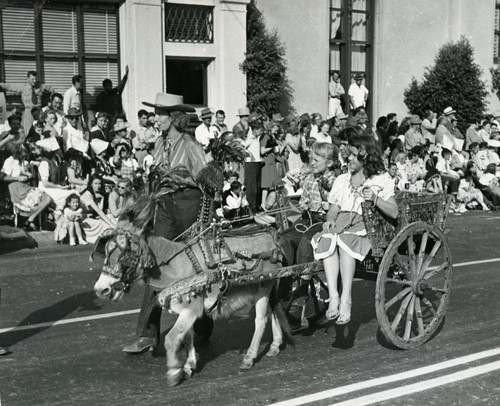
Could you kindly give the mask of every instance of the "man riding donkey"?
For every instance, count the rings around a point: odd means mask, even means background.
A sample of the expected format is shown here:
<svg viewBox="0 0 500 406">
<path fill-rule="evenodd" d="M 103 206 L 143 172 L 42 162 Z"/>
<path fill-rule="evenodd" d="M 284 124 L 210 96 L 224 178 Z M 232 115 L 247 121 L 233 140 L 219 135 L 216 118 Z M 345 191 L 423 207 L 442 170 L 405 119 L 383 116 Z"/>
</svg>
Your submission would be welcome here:
<svg viewBox="0 0 500 406">
<path fill-rule="evenodd" d="M 162 135 L 156 140 L 153 153 L 153 164 L 156 168 L 156 187 L 161 181 L 157 175 L 182 166 L 187 169 L 191 178 L 196 179 L 202 169 L 210 159 L 210 154 L 206 154 L 202 146 L 195 141 L 194 137 L 187 132 L 189 124 L 189 116 L 185 113 L 196 112 L 194 108 L 183 103 L 183 97 L 177 95 L 157 93 L 155 103 L 142 102 L 147 106 L 154 107 L 157 121 Z M 163 196 L 157 206 L 153 229 L 153 234 L 172 240 L 184 233 L 197 219 L 202 202 L 203 194 L 199 187 L 191 186 Z M 137 327 L 138 339 L 132 344 L 124 347 L 123 351 L 130 354 L 138 354 L 154 348 L 158 345 L 160 334 L 160 324 L 162 309 L 157 302 L 157 291 L 146 284 L 146 286 Z M 198 335 L 207 338 L 212 334 L 213 322 L 207 315 L 195 323 L 194 329 Z M 151 187 L 153 193 L 155 188 L 154 183 Z"/>
</svg>

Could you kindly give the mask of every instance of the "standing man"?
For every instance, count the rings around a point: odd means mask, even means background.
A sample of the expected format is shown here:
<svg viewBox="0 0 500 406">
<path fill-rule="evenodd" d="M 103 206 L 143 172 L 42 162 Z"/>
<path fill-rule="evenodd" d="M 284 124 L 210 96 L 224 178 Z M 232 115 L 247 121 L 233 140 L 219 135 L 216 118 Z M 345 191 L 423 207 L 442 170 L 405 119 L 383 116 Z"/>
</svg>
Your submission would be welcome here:
<svg viewBox="0 0 500 406">
<path fill-rule="evenodd" d="M 369 90 L 362 84 L 364 78 L 364 74 L 357 74 L 355 77 L 355 82 L 350 85 L 348 93 L 350 101 L 351 109 L 356 109 L 359 107 L 366 107 L 366 103 L 368 99 Z"/>
<path fill-rule="evenodd" d="M 228 126 L 224 123 L 225 119 L 225 112 L 222 110 L 217 110 L 216 114 L 215 115 L 215 123 L 212 124 L 212 129 L 214 133 L 216 138 L 220 137 L 222 134 L 228 131 Z"/>
<path fill-rule="evenodd" d="M 342 114 L 343 116 L 343 111 L 341 105 L 341 99 L 345 92 L 344 88 L 340 83 L 340 72 L 334 72 L 329 83 L 329 117 L 327 118 L 337 117 Z"/>
<path fill-rule="evenodd" d="M 161 135 L 156 141 L 153 153 L 153 165 L 169 168 L 175 168 L 181 165 L 185 166 L 194 180 L 207 162 L 207 158 L 202 147 L 187 132 L 189 121 L 186 113 L 195 112 L 195 109 L 191 106 L 183 104 L 183 97 L 177 95 L 157 93 L 155 103 L 142 102 L 144 105 L 154 107 Z M 199 213 L 202 197 L 201 189 L 188 187 L 173 194 L 168 194 L 163 197 L 157 208 L 153 233 L 171 240 L 189 228 L 196 220 Z M 160 334 L 161 307 L 158 306 L 156 298 L 157 292 L 147 284 L 138 321 L 137 331 L 138 339 L 132 344 L 124 347 L 123 351 L 130 354 L 138 354 L 158 345 Z M 195 322 L 195 332 L 198 326 Z"/>
<path fill-rule="evenodd" d="M 39 83 L 37 80 L 37 71 L 27 71 L 27 82 L 20 84 L 14 84 L 0 83 L 0 88 L 6 91 L 21 95 L 22 102 L 24 106 L 23 121 L 23 128 L 27 134 L 33 123 L 33 118 L 31 114 L 31 109 L 36 106 L 41 108 L 42 104 L 42 97 L 44 93 L 48 93 L 52 94 L 54 92 L 53 88 L 47 85 Z"/>
<path fill-rule="evenodd" d="M 195 137 L 197 141 L 201 144 L 205 151 L 206 151 L 211 141 L 215 136 L 214 132 L 211 127 L 213 112 L 211 112 L 210 108 L 206 108 L 201 111 L 200 117 L 202 122 L 195 130 Z"/>
<path fill-rule="evenodd" d="M 150 129 L 147 125 L 148 121 L 148 112 L 142 108 L 138 113 L 138 125 L 135 129 L 136 136 L 132 140 L 132 144 L 135 151 L 135 156 L 138 162 L 140 167 L 142 167 L 143 161 L 147 153 L 148 145 L 153 142 L 153 137 L 151 137 L 151 133 Z"/>
<path fill-rule="evenodd" d="M 247 107 L 243 107 L 238 110 L 238 115 L 240 119 L 238 123 L 234 126 L 232 131 L 238 138 L 245 139 L 249 131 L 249 121 L 250 109 Z"/>
<path fill-rule="evenodd" d="M 113 83 L 109 78 L 105 79 L 102 83 L 104 90 L 97 96 L 96 101 L 96 105 L 97 111 L 102 112 L 109 114 L 113 118 L 118 115 L 123 113 L 122 100 L 122 94 L 126 85 L 128 78 L 129 69 L 127 64 L 125 68 L 125 74 L 119 83 L 117 87 L 113 88 Z"/>
<path fill-rule="evenodd" d="M 264 129 L 262 124 L 257 120 L 253 120 L 250 126 L 250 129 L 244 139 L 243 137 L 243 142 L 248 154 L 245 160 L 244 174 L 247 197 L 250 209 L 255 213 L 260 206 L 261 194 L 261 173 L 262 163 L 261 154 L 260 137 Z"/>
<path fill-rule="evenodd" d="M 43 112 L 46 113 L 49 111 L 55 112 L 57 119 L 56 123 L 54 124 L 54 128 L 59 136 L 62 137 L 63 133 L 63 129 L 65 121 L 65 117 L 63 109 L 62 110 L 63 104 L 63 96 L 59 93 L 53 93 L 50 100 L 49 104 L 42 109 Z"/>
<path fill-rule="evenodd" d="M 82 99 L 81 92 L 83 85 L 84 77 L 80 74 L 72 76 L 72 86 L 68 89 L 66 91 L 64 95 L 63 104 L 63 109 L 65 114 L 68 114 L 69 109 L 73 108 L 77 110 L 82 111 Z"/>
</svg>

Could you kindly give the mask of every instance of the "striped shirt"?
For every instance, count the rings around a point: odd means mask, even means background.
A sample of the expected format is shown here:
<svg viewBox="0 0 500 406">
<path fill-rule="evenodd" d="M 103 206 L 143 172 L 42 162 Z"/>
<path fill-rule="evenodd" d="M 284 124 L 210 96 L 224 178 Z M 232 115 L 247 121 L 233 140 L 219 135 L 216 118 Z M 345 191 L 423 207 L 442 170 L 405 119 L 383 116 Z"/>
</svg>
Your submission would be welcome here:
<svg viewBox="0 0 500 406">
<path fill-rule="evenodd" d="M 180 133 L 171 128 L 167 137 L 161 136 L 156 140 L 153 153 L 153 164 L 156 165 L 168 166 L 172 168 L 182 165 L 186 166 L 193 178 L 197 176 L 200 171 L 210 159 L 204 151 L 202 146 L 190 135 L 185 133 Z"/>
</svg>

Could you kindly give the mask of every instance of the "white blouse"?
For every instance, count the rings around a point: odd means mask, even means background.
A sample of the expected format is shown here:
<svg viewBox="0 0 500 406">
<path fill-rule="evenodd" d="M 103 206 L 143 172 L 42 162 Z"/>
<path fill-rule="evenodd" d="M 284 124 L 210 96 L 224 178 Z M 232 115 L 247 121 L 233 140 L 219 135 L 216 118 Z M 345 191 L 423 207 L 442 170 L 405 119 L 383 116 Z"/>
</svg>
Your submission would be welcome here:
<svg viewBox="0 0 500 406">
<path fill-rule="evenodd" d="M 362 210 L 361 205 L 364 201 L 362 190 L 367 187 L 371 188 L 374 194 L 385 201 L 387 201 L 394 196 L 394 182 L 388 173 L 373 176 L 365 181 L 361 186 L 354 188 L 351 181 L 352 177 L 350 173 L 339 175 L 335 180 L 329 195 L 328 202 L 340 207 L 340 211 L 349 212 L 355 212 L 362 215 Z"/>
</svg>

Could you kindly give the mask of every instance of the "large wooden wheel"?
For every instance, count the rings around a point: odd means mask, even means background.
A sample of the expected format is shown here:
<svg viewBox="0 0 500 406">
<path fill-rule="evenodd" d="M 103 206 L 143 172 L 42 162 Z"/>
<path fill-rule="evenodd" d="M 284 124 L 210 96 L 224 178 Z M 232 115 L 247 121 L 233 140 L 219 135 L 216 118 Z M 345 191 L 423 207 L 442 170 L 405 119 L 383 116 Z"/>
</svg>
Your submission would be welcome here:
<svg viewBox="0 0 500 406">
<path fill-rule="evenodd" d="M 440 326 L 445 315 L 450 296 L 452 280 L 452 263 L 447 240 L 442 231 L 437 227 L 425 222 L 416 222 L 408 225 L 401 230 L 390 243 L 381 261 L 377 280 L 375 300 L 377 317 L 381 330 L 388 342 L 402 349 L 409 349 L 418 347 L 430 339 Z"/>
</svg>

